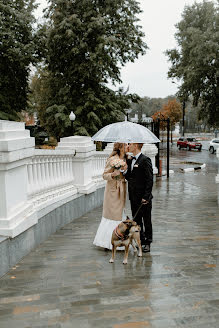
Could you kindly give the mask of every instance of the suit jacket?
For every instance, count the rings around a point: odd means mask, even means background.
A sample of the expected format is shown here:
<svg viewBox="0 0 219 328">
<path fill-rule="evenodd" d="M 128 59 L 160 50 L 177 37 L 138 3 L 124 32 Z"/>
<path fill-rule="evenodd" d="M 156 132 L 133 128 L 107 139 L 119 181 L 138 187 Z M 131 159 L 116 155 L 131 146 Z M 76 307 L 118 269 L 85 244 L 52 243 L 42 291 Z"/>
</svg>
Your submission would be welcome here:
<svg viewBox="0 0 219 328">
<path fill-rule="evenodd" d="M 150 158 L 142 154 L 140 154 L 140 155 L 135 163 L 132 172 L 131 169 L 131 164 L 132 160 L 127 160 L 128 168 L 127 172 L 125 175 L 125 177 L 128 182 L 129 199 L 133 201 L 140 202 L 142 198 L 148 201 L 149 201 L 153 198 L 152 194 L 153 180 L 153 169 L 152 165 L 151 160 Z"/>
</svg>

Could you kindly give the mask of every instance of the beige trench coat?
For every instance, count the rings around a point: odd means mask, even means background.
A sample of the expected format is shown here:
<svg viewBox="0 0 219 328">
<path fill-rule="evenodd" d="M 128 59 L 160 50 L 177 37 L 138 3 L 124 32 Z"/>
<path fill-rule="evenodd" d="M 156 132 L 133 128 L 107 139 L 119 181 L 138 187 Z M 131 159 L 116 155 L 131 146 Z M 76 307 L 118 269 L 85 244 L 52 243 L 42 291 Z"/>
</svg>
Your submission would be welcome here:
<svg viewBox="0 0 219 328">
<path fill-rule="evenodd" d="M 103 175 L 103 179 L 108 181 L 107 182 L 104 194 L 103 211 L 103 217 L 107 219 L 113 220 L 120 221 L 122 220 L 122 216 L 123 210 L 125 206 L 126 196 L 126 182 L 124 177 L 121 172 L 120 175 L 119 179 L 112 178 L 111 173 L 115 170 L 110 166 L 111 161 L 116 160 L 114 159 L 119 159 L 119 158 L 120 157 L 117 155 L 110 157 L 107 161 Z"/>
</svg>

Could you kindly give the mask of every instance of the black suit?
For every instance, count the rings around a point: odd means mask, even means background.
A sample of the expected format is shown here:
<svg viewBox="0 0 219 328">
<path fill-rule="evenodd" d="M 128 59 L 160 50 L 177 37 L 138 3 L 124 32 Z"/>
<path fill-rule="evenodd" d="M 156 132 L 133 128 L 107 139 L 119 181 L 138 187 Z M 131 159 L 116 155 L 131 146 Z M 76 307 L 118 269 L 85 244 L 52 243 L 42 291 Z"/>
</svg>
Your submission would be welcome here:
<svg viewBox="0 0 219 328">
<path fill-rule="evenodd" d="M 134 220 L 141 226 L 141 241 L 142 245 L 149 245 L 152 241 L 152 224 L 151 219 L 152 201 L 153 174 L 153 170 L 152 166 L 151 159 L 142 154 L 140 154 L 137 160 L 134 165 L 133 170 L 131 170 L 131 166 L 132 160 L 127 160 L 128 168 L 127 172 L 125 175 L 126 180 L 128 181 L 128 185 L 129 197 L 131 205 L 133 219 L 138 209 L 141 204 L 142 199 L 149 201 L 149 204 L 143 205 Z"/>
</svg>

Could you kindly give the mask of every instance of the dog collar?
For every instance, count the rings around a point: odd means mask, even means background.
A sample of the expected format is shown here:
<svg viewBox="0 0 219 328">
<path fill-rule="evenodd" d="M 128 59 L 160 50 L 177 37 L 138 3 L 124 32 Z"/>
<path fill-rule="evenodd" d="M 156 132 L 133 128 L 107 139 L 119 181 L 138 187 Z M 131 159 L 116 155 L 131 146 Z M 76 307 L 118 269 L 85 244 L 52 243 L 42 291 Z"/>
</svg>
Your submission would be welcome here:
<svg viewBox="0 0 219 328">
<path fill-rule="evenodd" d="M 116 235 L 119 239 L 124 240 L 125 238 L 125 236 L 123 235 L 118 227 L 118 225 L 114 230 L 114 231 Z"/>
</svg>

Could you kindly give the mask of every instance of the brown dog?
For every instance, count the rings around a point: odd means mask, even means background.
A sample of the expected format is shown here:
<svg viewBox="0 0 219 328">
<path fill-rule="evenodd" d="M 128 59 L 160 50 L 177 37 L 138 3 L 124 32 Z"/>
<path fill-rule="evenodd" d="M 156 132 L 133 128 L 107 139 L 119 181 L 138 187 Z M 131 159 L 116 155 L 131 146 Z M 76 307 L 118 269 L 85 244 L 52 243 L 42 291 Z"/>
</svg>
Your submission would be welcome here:
<svg viewBox="0 0 219 328">
<path fill-rule="evenodd" d="M 135 221 L 131 220 L 127 217 L 127 219 L 119 224 L 115 229 L 112 234 L 112 240 L 111 238 L 112 248 L 112 256 L 109 262 L 114 263 L 115 256 L 116 252 L 116 248 L 121 246 L 125 246 L 125 252 L 124 257 L 123 264 L 127 264 L 128 255 L 129 249 L 129 245 L 132 244 L 135 252 L 136 250 L 136 246 L 135 248 L 134 242 L 136 242 L 139 250 L 138 255 L 140 258 L 142 255 L 142 250 L 140 238 L 140 228 Z"/>
</svg>

